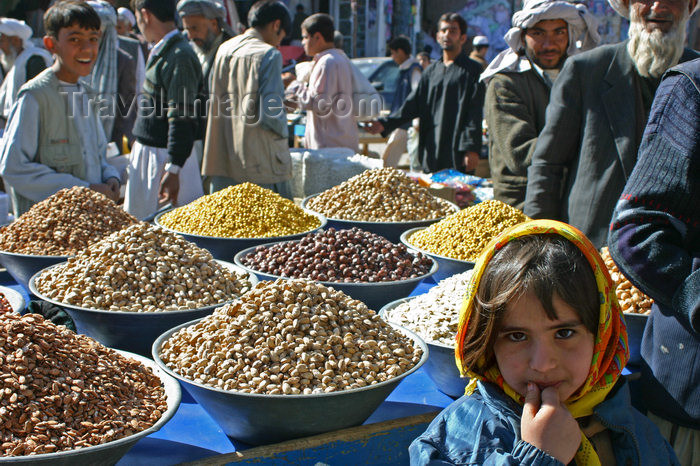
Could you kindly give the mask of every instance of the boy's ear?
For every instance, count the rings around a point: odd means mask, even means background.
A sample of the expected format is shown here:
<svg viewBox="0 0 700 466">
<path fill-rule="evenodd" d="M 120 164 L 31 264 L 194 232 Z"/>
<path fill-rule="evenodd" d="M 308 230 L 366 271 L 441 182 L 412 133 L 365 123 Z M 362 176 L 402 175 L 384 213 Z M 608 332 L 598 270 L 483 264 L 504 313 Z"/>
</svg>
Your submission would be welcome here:
<svg viewBox="0 0 700 466">
<path fill-rule="evenodd" d="M 49 52 L 54 53 L 54 49 L 56 44 L 56 39 L 51 36 L 47 35 L 43 37 L 43 43 L 45 47 Z"/>
</svg>

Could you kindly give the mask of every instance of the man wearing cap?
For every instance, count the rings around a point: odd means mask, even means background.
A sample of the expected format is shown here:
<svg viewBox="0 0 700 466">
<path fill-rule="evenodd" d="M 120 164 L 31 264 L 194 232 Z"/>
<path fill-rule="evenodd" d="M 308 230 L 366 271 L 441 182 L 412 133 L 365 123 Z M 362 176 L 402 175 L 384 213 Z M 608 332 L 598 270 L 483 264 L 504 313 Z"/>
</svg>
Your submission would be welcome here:
<svg viewBox="0 0 700 466">
<path fill-rule="evenodd" d="M 469 56 L 469 58 L 481 64 L 482 69 L 486 69 L 488 63 L 485 58 L 489 48 L 489 42 L 487 36 L 475 36 L 472 42 L 473 48 Z"/>
<path fill-rule="evenodd" d="M 20 87 L 53 63 L 53 57 L 47 50 L 34 46 L 30 40 L 33 32 L 31 28 L 22 21 L 9 18 L 0 18 L 0 67 L 2 67 L 5 78 L 0 87 L 0 128 L 3 128 L 8 117 L 11 109 L 16 100 Z"/>
<path fill-rule="evenodd" d="M 183 28 L 195 51 L 201 63 L 206 92 L 210 86 L 210 72 L 219 46 L 224 42 L 233 37 L 233 33 L 225 21 L 226 11 L 223 5 L 214 0 L 180 0 L 177 5 L 177 12 L 182 22 Z"/>
<path fill-rule="evenodd" d="M 494 186 L 494 198 L 522 210 L 524 205 L 527 183 L 527 171 L 539 134 L 545 123 L 545 113 L 552 85 L 567 57 L 596 46 L 599 40 L 596 21 L 584 5 L 552 0 L 527 0 L 522 9 L 513 15 L 511 28 L 504 37 L 510 48 L 499 53 L 481 76 L 481 81 L 487 84 L 485 104 L 485 118 L 489 131 L 489 164 Z M 575 40 L 583 36 L 580 48 Z"/>
<path fill-rule="evenodd" d="M 583 231 L 598 248 L 606 244 L 608 227 L 615 205 L 636 162 L 638 149 L 656 88 L 663 73 L 672 66 L 697 57 L 698 53 L 684 47 L 687 19 L 697 6 L 697 0 L 608 0 L 617 12 L 630 19 L 629 39 L 618 44 L 606 45 L 580 54 L 567 60 L 552 88 L 546 123 L 538 138 L 528 173 L 528 181 L 524 213 L 531 217 L 555 219 L 569 223 Z"/>
<path fill-rule="evenodd" d="M 290 196 L 286 181 L 292 178 L 292 164 L 288 146 L 288 134 L 286 114 L 283 104 L 284 87 L 282 81 L 282 56 L 277 48 L 286 35 L 291 32 L 291 17 L 285 5 L 279 1 L 262 0 L 255 3 L 250 10 L 248 16 L 249 29 L 222 45 L 215 59 L 211 73 L 211 103 L 208 116 L 202 170 L 203 175 L 209 177 L 208 188 L 211 193 L 239 183 L 251 182 L 272 190 L 286 197 Z"/>
</svg>

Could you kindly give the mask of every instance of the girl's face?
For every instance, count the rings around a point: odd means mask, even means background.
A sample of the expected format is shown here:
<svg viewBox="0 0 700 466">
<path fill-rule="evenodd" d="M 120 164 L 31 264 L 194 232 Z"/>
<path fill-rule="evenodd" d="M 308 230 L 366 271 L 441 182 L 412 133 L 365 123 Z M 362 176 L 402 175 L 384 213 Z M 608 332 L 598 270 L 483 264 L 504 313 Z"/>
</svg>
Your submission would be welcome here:
<svg viewBox="0 0 700 466">
<path fill-rule="evenodd" d="M 506 383 L 524 397 L 528 382 L 536 383 L 540 390 L 551 386 L 556 387 L 561 401 L 567 400 L 586 380 L 591 364 L 594 346 L 594 336 L 582 323 L 575 310 L 554 294 L 552 303 L 559 319 L 553 320 L 549 319 L 540 301 L 534 294 L 527 292 L 514 303 L 508 305 L 494 344 L 494 352 L 498 367 Z"/>
</svg>

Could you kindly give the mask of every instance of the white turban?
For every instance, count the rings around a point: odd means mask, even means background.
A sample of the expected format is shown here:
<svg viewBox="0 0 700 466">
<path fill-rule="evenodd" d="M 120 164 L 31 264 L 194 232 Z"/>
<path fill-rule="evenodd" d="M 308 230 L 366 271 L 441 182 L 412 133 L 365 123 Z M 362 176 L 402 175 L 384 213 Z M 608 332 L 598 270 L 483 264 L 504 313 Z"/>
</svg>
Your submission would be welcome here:
<svg viewBox="0 0 700 466">
<path fill-rule="evenodd" d="M 25 49 L 27 47 L 27 43 L 33 34 L 33 29 L 23 21 L 10 18 L 0 18 L 0 34 L 17 37 L 21 38 Z"/>
<path fill-rule="evenodd" d="M 566 1 L 540 0 L 525 0 L 523 9 L 515 13 L 512 18 L 512 27 L 503 37 L 510 47 L 497 55 L 482 74 L 480 79 L 485 82 L 499 72 L 504 70 L 517 71 L 525 71 L 531 68 L 528 60 L 519 53 L 523 47 L 522 35 L 525 30 L 544 20 L 551 20 L 562 19 L 568 24 L 569 43 L 566 53 L 570 56 L 594 48 L 601 39 L 597 30 L 598 23 L 595 17 L 589 13 L 585 5 L 570 3 Z"/>
<path fill-rule="evenodd" d="M 615 11 L 622 16 L 629 19 L 629 1 L 621 0 L 608 0 L 608 2 Z M 689 5 L 693 5 L 694 2 L 694 8 L 690 11 L 690 15 L 691 15 L 700 9 L 700 4 L 695 0 L 689 0 Z"/>
<path fill-rule="evenodd" d="M 119 19 L 123 19 L 127 21 L 130 25 L 133 28 L 136 24 L 136 19 L 132 11 L 127 8 L 123 7 L 119 7 L 121 8 L 118 8 L 117 12 Z"/>
</svg>

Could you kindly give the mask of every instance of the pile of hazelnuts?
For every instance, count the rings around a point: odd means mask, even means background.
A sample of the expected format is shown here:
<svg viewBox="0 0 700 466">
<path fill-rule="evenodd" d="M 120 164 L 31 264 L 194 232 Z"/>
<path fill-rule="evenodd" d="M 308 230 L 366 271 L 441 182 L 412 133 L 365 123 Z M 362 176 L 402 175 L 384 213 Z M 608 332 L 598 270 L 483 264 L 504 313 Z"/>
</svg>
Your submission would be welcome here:
<svg viewBox="0 0 700 466">
<path fill-rule="evenodd" d="M 432 259 L 422 254 L 411 252 L 402 244 L 394 244 L 383 237 L 357 228 L 343 230 L 329 229 L 307 235 L 300 240 L 274 244 L 270 246 L 260 246 L 242 258 L 242 263 L 246 266 L 260 272 L 285 277 L 310 279 L 320 281 L 353 283 L 398 281 L 419 277 L 428 273 L 433 265 Z"/>
</svg>

